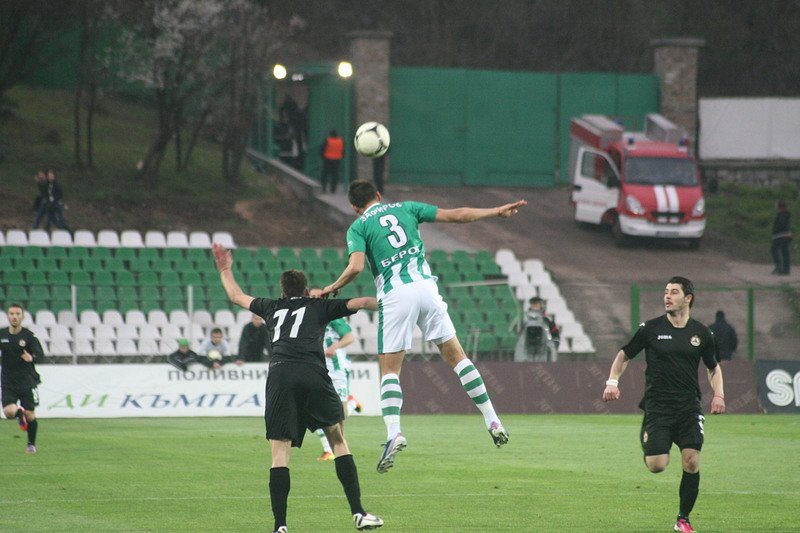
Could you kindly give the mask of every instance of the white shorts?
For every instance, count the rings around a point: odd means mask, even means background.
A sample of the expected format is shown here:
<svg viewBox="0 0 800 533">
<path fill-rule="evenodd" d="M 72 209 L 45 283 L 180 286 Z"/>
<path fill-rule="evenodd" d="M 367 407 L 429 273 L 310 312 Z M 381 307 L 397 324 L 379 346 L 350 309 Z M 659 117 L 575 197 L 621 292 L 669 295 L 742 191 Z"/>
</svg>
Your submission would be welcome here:
<svg viewBox="0 0 800 533">
<path fill-rule="evenodd" d="M 378 353 L 382 354 L 410 350 L 412 346 L 412 336 L 414 325 L 419 326 L 423 334 L 423 338 L 438 345 L 455 337 L 456 331 L 447 311 L 448 307 L 439 293 L 436 282 L 430 278 L 395 287 L 379 301 Z"/>
<path fill-rule="evenodd" d="M 339 396 L 342 402 L 347 401 L 349 394 L 349 374 L 348 370 L 342 369 L 337 370 L 329 370 L 328 373 L 333 383 L 334 388 Z"/>
</svg>

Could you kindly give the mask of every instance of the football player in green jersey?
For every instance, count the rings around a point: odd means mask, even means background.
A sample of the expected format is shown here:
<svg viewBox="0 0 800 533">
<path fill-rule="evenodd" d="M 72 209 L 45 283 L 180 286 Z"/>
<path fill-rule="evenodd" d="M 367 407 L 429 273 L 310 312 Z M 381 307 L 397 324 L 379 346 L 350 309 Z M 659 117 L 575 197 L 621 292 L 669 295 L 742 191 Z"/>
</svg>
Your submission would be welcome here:
<svg viewBox="0 0 800 533">
<path fill-rule="evenodd" d="M 379 304 L 378 350 L 381 373 L 381 410 L 387 429 L 387 441 L 377 467 L 378 472 L 383 473 L 393 466 L 396 453 L 404 449 L 407 443 L 400 426 L 400 414 L 403 398 L 399 377 L 405 352 L 411 348 L 412 333 L 415 325 L 419 326 L 426 340 L 436 344 L 444 360 L 454 369 L 467 393 L 481 412 L 494 443 L 498 448 L 508 442 L 508 433 L 497 416 L 480 373 L 467 357 L 457 337 L 445 303 L 439 293 L 435 277 L 425 259 L 425 247 L 419 231 L 419 224 L 426 222 L 466 223 L 493 217 L 508 218 L 528 203 L 523 200 L 492 208 L 471 208 L 441 209 L 436 206 L 412 201 L 385 203 L 371 182 L 357 179 L 349 187 L 348 198 L 358 216 L 347 232 L 349 263 L 337 280 L 323 290 L 323 296 L 334 293 L 354 279 L 368 262 L 374 276 Z"/>
</svg>

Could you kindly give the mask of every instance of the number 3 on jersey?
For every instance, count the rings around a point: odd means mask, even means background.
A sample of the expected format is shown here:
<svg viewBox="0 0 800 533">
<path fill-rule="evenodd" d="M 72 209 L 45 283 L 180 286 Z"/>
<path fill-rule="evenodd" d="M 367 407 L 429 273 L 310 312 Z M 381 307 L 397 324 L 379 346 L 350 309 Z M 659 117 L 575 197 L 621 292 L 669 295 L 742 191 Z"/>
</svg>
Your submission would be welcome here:
<svg viewBox="0 0 800 533">
<path fill-rule="evenodd" d="M 289 310 L 287 309 L 281 309 L 274 313 L 273 318 L 277 318 L 277 322 L 275 326 L 272 342 L 276 342 L 281 336 L 281 328 L 284 323 Z M 289 335 L 290 338 L 296 338 L 303 320 L 306 307 L 302 307 L 292 312 L 292 314 L 295 318 L 294 322 L 290 330 Z"/>
<path fill-rule="evenodd" d="M 380 217 L 379 222 L 382 227 L 388 227 L 392 234 L 388 235 L 387 238 L 390 245 L 394 248 L 399 248 L 405 245 L 408 241 L 406 234 L 402 227 L 400 226 L 397 218 L 394 215 L 388 214 Z"/>
</svg>

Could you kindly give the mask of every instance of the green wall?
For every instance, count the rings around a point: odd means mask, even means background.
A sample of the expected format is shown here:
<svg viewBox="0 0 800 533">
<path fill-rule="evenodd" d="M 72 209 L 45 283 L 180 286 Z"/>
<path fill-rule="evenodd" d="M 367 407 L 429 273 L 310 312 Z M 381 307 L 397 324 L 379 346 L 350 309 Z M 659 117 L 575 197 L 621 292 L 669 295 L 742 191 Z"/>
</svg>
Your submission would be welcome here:
<svg viewBox="0 0 800 533">
<path fill-rule="evenodd" d="M 653 75 L 624 75 L 601 73 L 564 74 L 413 68 L 392 68 L 390 105 L 392 142 L 391 179 L 393 183 L 459 185 L 546 187 L 566 182 L 566 169 L 569 152 L 569 122 L 573 117 L 586 113 L 600 113 L 619 118 L 627 127 L 641 129 L 645 113 L 658 111 L 658 79 Z"/>
</svg>

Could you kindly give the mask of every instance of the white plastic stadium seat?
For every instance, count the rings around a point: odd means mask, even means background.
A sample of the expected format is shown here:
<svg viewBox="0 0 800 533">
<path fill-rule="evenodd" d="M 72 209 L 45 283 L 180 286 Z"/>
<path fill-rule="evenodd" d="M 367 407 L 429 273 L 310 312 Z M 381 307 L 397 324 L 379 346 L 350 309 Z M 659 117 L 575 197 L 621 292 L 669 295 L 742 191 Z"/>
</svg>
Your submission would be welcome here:
<svg viewBox="0 0 800 533">
<path fill-rule="evenodd" d="M 142 237 L 139 231 L 135 230 L 123 230 L 120 235 L 120 246 L 128 248 L 144 248 L 144 243 Z"/>
<path fill-rule="evenodd" d="M 38 310 L 35 315 L 35 323 L 39 326 L 51 327 L 57 324 L 56 318 L 52 311 L 48 310 Z"/>
<path fill-rule="evenodd" d="M 51 246 L 58 246 L 69 247 L 73 246 L 73 238 L 69 231 L 59 229 L 52 231 L 51 240 Z"/>
<path fill-rule="evenodd" d="M 513 287 L 518 287 L 524 285 L 529 285 L 529 279 L 524 273 L 520 272 L 515 272 L 511 273 L 508 273 L 508 284 Z"/>
<path fill-rule="evenodd" d="M 117 352 L 112 339 L 105 338 L 103 339 L 99 339 L 95 342 L 94 347 L 95 354 L 99 355 L 112 356 L 116 356 Z"/>
<path fill-rule="evenodd" d="M 138 349 L 134 340 L 130 339 L 120 339 L 117 343 L 116 350 L 118 355 L 135 355 L 139 353 Z"/>
<path fill-rule="evenodd" d="M 97 246 L 101 247 L 116 248 L 120 248 L 119 236 L 115 230 L 104 229 L 99 231 L 97 237 Z"/>
<path fill-rule="evenodd" d="M 538 294 L 542 299 L 546 300 L 549 304 L 551 300 L 559 299 L 563 299 L 563 298 L 557 286 L 553 284 L 548 285 L 543 285 L 539 286 L 538 290 Z"/>
<path fill-rule="evenodd" d="M 38 229 L 30 230 L 28 238 L 28 244 L 32 246 L 47 247 L 51 246 L 51 242 L 49 234 L 44 230 Z"/>
<path fill-rule="evenodd" d="M 139 335 L 137 326 L 132 324 L 124 324 L 117 326 L 117 338 L 119 341 L 126 340 L 134 340 L 139 338 Z"/>
<path fill-rule="evenodd" d="M 160 327 L 169 323 L 169 319 L 166 313 L 162 310 L 158 309 L 154 309 L 147 313 L 147 320 L 148 324 Z"/>
<path fill-rule="evenodd" d="M 527 259 L 522 262 L 522 267 L 524 272 L 530 275 L 535 274 L 541 273 L 545 271 L 544 266 L 542 261 L 538 259 Z"/>
<path fill-rule="evenodd" d="M 10 246 L 28 246 L 28 238 L 26 232 L 21 230 L 12 229 L 7 231 L 6 236 L 6 244 Z"/>
<path fill-rule="evenodd" d="M 171 231 L 167 233 L 166 239 L 166 243 L 167 247 L 174 248 L 188 248 L 189 246 L 188 239 L 186 233 L 182 231 Z"/>
<path fill-rule="evenodd" d="M 50 338 L 47 327 L 38 325 L 30 325 L 30 324 L 26 327 L 37 337 L 39 341 L 44 342 L 49 341 Z"/>
<path fill-rule="evenodd" d="M 554 284 L 551 276 L 549 272 L 545 271 L 543 272 L 530 274 L 529 276 L 531 284 L 538 286 L 545 285 L 550 285 Z"/>
<path fill-rule="evenodd" d="M 94 355 L 95 353 L 91 341 L 87 339 L 77 339 L 74 344 L 74 351 L 73 349 L 75 355 Z"/>
<path fill-rule="evenodd" d="M 214 324 L 213 319 L 210 313 L 206 310 L 198 310 L 193 313 L 191 318 L 192 322 L 199 325 L 203 327 L 209 327 Z"/>
<path fill-rule="evenodd" d="M 173 346 L 178 339 L 183 337 L 183 333 L 180 326 L 173 324 L 166 324 L 161 327 L 161 337 L 162 341 L 167 341 Z M 170 351 L 174 351 L 174 349 Z"/>
<path fill-rule="evenodd" d="M 213 243 L 217 243 L 222 245 L 229 249 L 237 248 L 232 236 L 229 232 L 223 231 L 217 231 L 219 232 L 214 232 L 211 239 Z"/>
<path fill-rule="evenodd" d="M 526 302 L 532 297 L 537 295 L 536 290 L 533 286 L 529 285 L 521 285 L 516 287 L 515 292 L 515 296 L 517 300 L 521 300 Z"/>
<path fill-rule="evenodd" d="M 201 248 L 206 249 L 211 248 L 211 240 L 209 235 L 207 232 L 199 231 L 194 231 L 189 234 L 189 240 L 188 244 L 190 248 Z"/>
<path fill-rule="evenodd" d="M 73 237 L 73 242 L 74 246 L 94 247 L 97 246 L 94 234 L 90 231 L 86 230 L 76 230 Z"/>
<path fill-rule="evenodd" d="M 94 340 L 94 331 L 92 326 L 82 324 L 78 324 L 73 327 L 73 335 L 76 342 L 82 340 Z"/>
<path fill-rule="evenodd" d="M 95 326 L 102 324 L 102 321 L 99 314 L 94 310 L 85 310 L 80 312 L 79 319 L 79 323 L 84 325 Z"/>
<path fill-rule="evenodd" d="M 0 231 L 0 246 L 4 246 L 6 245 L 5 234 L 1 229 Z"/>
<path fill-rule="evenodd" d="M 173 340 L 161 340 L 158 344 L 158 349 L 159 355 L 163 355 L 165 356 L 169 355 L 174 352 L 177 348 L 177 343 Z"/>
<path fill-rule="evenodd" d="M 138 344 L 138 353 L 141 355 L 159 355 L 160 352 L 157 339 L 141 339 Z"/>
<path fill-rule="evenodd" d="M 562 322 L 558 324 L 560 329 L 562 338 L 565 337 L 572 338 L 580 336 L 585 336 L 585 331 L 580 323 L 572 322 Z"/>
<path fill-rule="evenodd" d="M 9 326 L 7 315 L 5 312 L 0 312 L 0 328 L 4 328 Z"/>
<path fill-rule="evenodd" d="M 501 266 L 506 263 L 517 260 L 513 251 L 505 248 L 502 248 L 497 250 L 495 254 L 495 262 Z"/>
<path fill-rule="evenodd" d="M 158 326 L 147 324 L 139 328 L 139 340 L 152 339 L 159 339 L 161 336 Z"/>
<path fill-rule="evenodd" d="M 114 340 L 117 338 L 116 329 L 114 326 L 103 324 L 101 324 L 95 327 L 95 339 L 99 341 L 102 340 Z"/>
<path fill-rule="evenodd" d="M 63 310 L 58 312 L 57 316 L 57 320 L 58 324 L 59 324 L 71 327 L 78 323 L 76 315 L 72 311 L 68 310 Z"/>
<path fill-rule="evenodd" d="M 159 248 L 164 248 L 167 246 L 166 242 L 166 238 L 163 232 L 155 230 L 151 230 L 146 232 L 145 236 L 144 241 L 146 247 Z"/>
<path fill-rule="evenodd" d="M 228 328 L 236 325 L 235 315 L 229 310 L 217 310 L 214 315 L 214 322 L 218 327 Z"/>
<path fill-rule="evenodd" d="M 187 326 L 190 322 L 190 320 L 187 312 L 182 310 L 174 310 L 169 312 L 169 323 L 181 327 Z"/>
<path fill-rule="evenodd" d="M 103 312 L 102 319 L 103 324 L 114 326 L 116 327 L 124 324 L 125 323 L 124 319 L 119 311 L 115 310 L 107 310 Z"/>
<path fill-rule="evenodd" d="M 204 330 L 202 326 L 196 323 L 195 323 L 183 328 L 184 335 L 182 336 L 186 338 L 191 342 L 189 343 L 200 344 L 205 339 L 205 335 Z"/>
<path fill-rule="evenodd" d="M 55 339 L 50 342 L 48 349 L 47 356 L 72 356 L 73 354 L 69 341 L 66 339 Z"/>
<path fill-rule="evenodd" d="M 147 324 L 147 319 L 143 312 L 139 310 L 128 310 L 125 315 L 125 323 L 129 325 L 142 326 Z"/>
<path fill-rule="evenodd" d="M 57 324 L 50 327 L 50 335 L 51 341 L 61 340 L 67 342 L 71 341 L 73 337 L 69 326 L 61 324 Z"/>
</svg>

